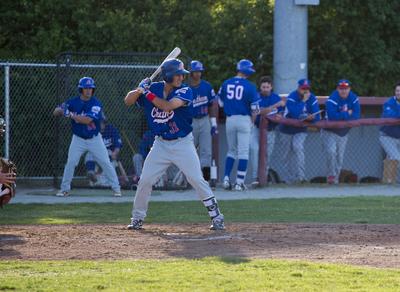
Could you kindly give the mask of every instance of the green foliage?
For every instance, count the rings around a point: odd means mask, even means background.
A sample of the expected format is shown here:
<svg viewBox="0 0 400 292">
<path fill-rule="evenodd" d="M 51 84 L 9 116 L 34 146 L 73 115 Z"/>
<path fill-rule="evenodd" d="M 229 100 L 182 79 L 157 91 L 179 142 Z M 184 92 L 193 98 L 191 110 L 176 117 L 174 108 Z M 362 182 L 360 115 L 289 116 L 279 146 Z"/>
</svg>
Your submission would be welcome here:
<svg viewBox="0 0 400 292">
<path fill-rule="evenodd" d="M 240 58 L 249 58 L 255 62 L 259 75 L 271 74 L 272 69 L 273 17 L 273 1 L 263 0 L 244 0 L 190 1 L 182 0 L 106 1 L 84 0 L 80 1 L 52 0 L 21 1 L 3 0 L 0 12 L 0 58 L 52 59 L 60 51 L 114 51 L 165 52 L 176 46 L 180 46 L 187 56 L 203 61 L 207 69 L 207 77 L 217 87 L 222 80 L 234 74 L 234 65 Z M 396 0 L 388 0 L 378 4 L 373 0 L 334 0 L 320 1 L 320 6 L 311 6 L 309 10 L 309 75 L 313 82 L 316 93 L 323 95 L 328 94 L 334 88 L 336 80 L 342 77 L 349 78 L 354 84 L 355 90 L 361 95 L 385 96 L 392 94 L 392 86 L 400 72 L 400 50 L 398 49 L 400 24 L 400 19 L 397 14 L 400 9 L 400 2 Z"/>
<path fill-rule="evenodd" d="M 227 223 L 232 222 L 297 222 L 334 223 L 400 224 L 400 197 L 379 197 L 320 198 L 298 199 L 241 200 L 233 201 L 220 201 L 221 208 L 226 218 Z M 8 205 L 2 210 L 0 224 L 61 224 L 128 223 L 132 206 L 126 203 L 104 204 L 95 204 L 85 203 L 83 204 L 63 204 L 55 205 L 33 204 L 14 204 Z M 146 223 L 183 223 L 210 222 L 203 204 L 197 202 L 151 202 Z"/>
<path fill-rule="evenodd" d="M 2 279 L 0 286 L 0 290 L 51 291 L 181 291 L 329 291 L 398 291 L 400 284 L 400 270 L 377 269 L 344 265 L 311 263 L 296 261 L 235 258 L 213 258 L 198 259 L 147 260 L 91 261 L 0 261 L 0 272 Z"/>
</svg>

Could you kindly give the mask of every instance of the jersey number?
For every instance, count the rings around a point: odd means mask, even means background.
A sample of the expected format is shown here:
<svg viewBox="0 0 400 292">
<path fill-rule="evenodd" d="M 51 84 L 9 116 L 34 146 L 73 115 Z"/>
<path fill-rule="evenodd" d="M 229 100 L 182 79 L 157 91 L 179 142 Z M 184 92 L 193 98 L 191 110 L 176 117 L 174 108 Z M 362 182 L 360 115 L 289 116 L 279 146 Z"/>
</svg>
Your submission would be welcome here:
<svg viewBox="0 0 400 292">
<path fill-rule="evenodd" d="M 227 87 L 227 98 L 229 99 L 231 99 L 235 98 L 237 100 L 241 100 L 243 96 L 244 87 L 241 85 L 228 84 Z"/>
</svg>

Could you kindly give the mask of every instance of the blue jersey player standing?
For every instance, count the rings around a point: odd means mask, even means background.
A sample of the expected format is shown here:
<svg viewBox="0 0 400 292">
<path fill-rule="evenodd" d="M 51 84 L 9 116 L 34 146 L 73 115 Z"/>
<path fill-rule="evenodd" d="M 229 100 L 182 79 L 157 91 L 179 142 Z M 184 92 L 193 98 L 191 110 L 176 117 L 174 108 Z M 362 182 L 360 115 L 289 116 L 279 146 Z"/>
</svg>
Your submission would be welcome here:
<svg viewBox="0 0 400 292">
<path fill-rule="evenodd" d="M 360 106 L 358 97 L 355 93 L 351 91 L 351 83 L 345 79 L 340 79 L 337 84 L 336 90 L 331 94 L 326 102 L 326 116 L 329 121 L 338 121 L 355 120 L 360 118 Z M 321 131 L 321 135 L 327 155 L 328 167 L 327 180 L 328 184 L 338 184 L 340 172 L 343 164 L 346 145 L 347 145 L 349 128 L 331 129 L 328 128 Z"/>
<path fill-rule="evenodd" d="M 90 152 L 101 167 L 109 181 L 114 192 L 114 196 L 121 197 L 121 192 L 120 187 L 116 172 L 109 159 L 107 150 L 100 133 L 100 124 L 103 116 L 102 111 L 102 105 L 98 99 L 93 95 L 96 87 L 93 79 L 89 77 L 84 77 L 79 80 L 78 88 L 80 95 L 65 102 L 62 106 L 55 109 L 53 114 L 57 116 L 64 116 L 71 119 L 72 130 L 73 134 L 72 140 L 69 149 L 67 162 L 65 166 L 60 192 L 55 195 L 60 196 L 68 196 L 71 187 L 71 183 L 75 169 L 78 164 L 81 157 L 85 152 Z"/>
<path fill-rule="evenodd" d="M 201 170 L 199 158 L 194 147 L 192 131 L 192 106 L 193 96 L 191 88 L 183 84 L 184 75 L 189 73 L 179 59 L 170 59 L 163 62 L 161 72 L 164 81 L 151 83 L 149 78 L 144 79 L 136 90 L 130 91 L 125 98 L 125 104 L 129 106 L 136 103 L 143 107 L 149 127 L 155 136 L 155 141 L 145 160 L 141 176 L 137 187 L 132 214 L 131 222 L 127 228 L 135 230 L 141 229 L 147 213 L 152 186 L 170 165 L 174 164 L 182 171 L 201 199 L 208 211 L 212 223 L 209 229 L 216 230 L 224 230 L 224 218 L 219 209 L 217 201 L 210 187 L 203 177 Z"/>
<path fill-rule="evenodd" d="M 226 131 L 228 147 L 228 151 L 225 164 L 223 187 L 226 189 L 231 189 L 230 176 L 235 160 L 239 158 L 236 181 L 233 189 L 237 191 L 242 191 L 246 188 L 244 184 L 249 156 L 249 148 L 252 125 L 251 113 L 258 114 L 259 109 L 258 100 L 258 95 L 256 86 L 246 78 L 255 73 L 252 62 L 244 58 L 237 63 L 237 75 L 223 82 L 218 94 L 220 106 L 223 106 L 226 117 Z"/>
<path fill-rule="evenodd" d="M 304 146 L 307 135 L 307 127 L 296 127 L 282 124 L 279 126 L 281 134 L 280 136 L 281 142 L 281 151 L 284 164 L 284 169 L 286 170 L 285 179 L 287 183 L 303 183 L 306 181 L 305 176 L 305 157 Z M 286 118 L 297 119 L 310 122 L 315 122 L 320 120 L 320 109 L 315 95 L 310 91 L 311 87 L 309 79 L 299 79 L 297 90 L 292 91 L 287 98 L 286 106 L 284 115 Z"/>
<path fill-rule="evenodd" d="M 199 147 L 199 157 L 204 179 L 208 181 L 210 180 L 210 171 L 212 155 L 212 135 L 217 135 L 217 123 L 215 113 L 212 113 L 212 106 L 216 96 L 214 90 L 209 82 L 206 81 L 201 78 L 204 67 L 202 63 L 196 60 L 191 62 L 190 72 L 191 76 L 191 81 L 190 86 L 193 93 L 193 123 L 192 125 L 193 129 L 194 143 L 196 148 Z"/>
</svg>

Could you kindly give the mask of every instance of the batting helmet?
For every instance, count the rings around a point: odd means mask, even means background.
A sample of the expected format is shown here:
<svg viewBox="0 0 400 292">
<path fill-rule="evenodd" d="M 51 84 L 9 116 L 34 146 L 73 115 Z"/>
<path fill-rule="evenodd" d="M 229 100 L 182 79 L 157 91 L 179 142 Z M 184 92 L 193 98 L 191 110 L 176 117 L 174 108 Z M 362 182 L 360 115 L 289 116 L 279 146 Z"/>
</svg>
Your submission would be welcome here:
<svg viewBox="0 0 400 292">
<path fill-rule="evenodd" d="M 92 88 L 94 91 L 96 87 L 95 84 L 94 79 L 90 77 L 84 77 L 79 80 L 78 89 L 80 93 L 84 88 Z"/>
<path fill-rule="evenodd" d="M 190 65 L 190 72 L 202 72 L 204 71 L 204 67 L 202 63 L 200 61 L 194 60 L 193 60 Z"/>
<path fill-rule="evenodd" d="M 252 67 L 254 66 L 252 62 L 251 61 L 246 59 L 241 59 L 237 64 L 237 71 L 242 73 L 246 75 L 252 75 L 254 72 L 255 74 L 255 69 Z"/>
<path fill-rule="evenodd" d="M 184 74 L 188 74 L 190 72 L 184 69 L 184 65 L 182 61 L 178 59 L 169 59 L 162 64 L 161 71 L 163 80 L 167 82 L 167 83 L 171 83 L 173 80 L 173 76 L 178 75 Z"/>
</svg>

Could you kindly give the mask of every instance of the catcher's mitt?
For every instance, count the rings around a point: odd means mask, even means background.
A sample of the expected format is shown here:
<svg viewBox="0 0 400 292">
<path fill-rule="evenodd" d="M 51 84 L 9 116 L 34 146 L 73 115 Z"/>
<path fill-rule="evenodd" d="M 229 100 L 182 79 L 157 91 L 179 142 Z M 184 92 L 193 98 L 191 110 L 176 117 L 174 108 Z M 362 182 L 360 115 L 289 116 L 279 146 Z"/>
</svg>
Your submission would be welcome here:
<svg viewBox="0 0 400 292">
<path fill-rule="evenodd" d="M 7 189 L 10 190 L 6 193 L 0 196 L 0 207 L 1 207 L 6 204 L 11 200 L 11 198 L 15 196 L 16 187 L 16 183 L 5 183 L 1 185 L 1 191 L 3 194 L 3 191 Z M 15 175 L 16 175 L 16 168 L 15 164 L 11 161 L 7 159 L 3 158 L 0 158 L 0 171 L 3 173 L 11 173 Z"/>
</svg>

